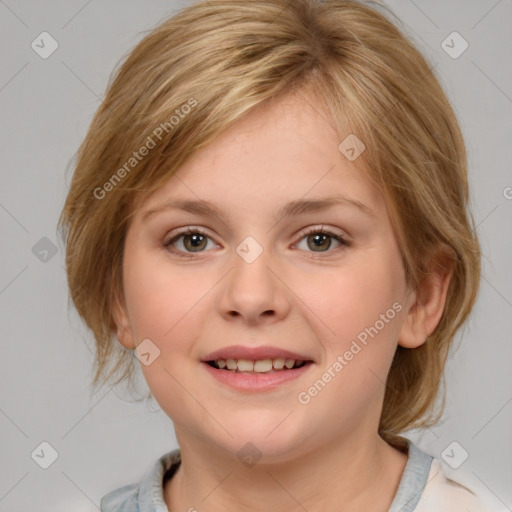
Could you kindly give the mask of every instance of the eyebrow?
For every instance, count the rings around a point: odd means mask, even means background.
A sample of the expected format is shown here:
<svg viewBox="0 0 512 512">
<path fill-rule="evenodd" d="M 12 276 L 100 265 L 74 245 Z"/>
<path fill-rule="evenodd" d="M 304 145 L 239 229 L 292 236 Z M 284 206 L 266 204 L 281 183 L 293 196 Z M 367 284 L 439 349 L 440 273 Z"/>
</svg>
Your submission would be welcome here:
<svg viewBox="0 0 512 512">
<path fill-rule="evenodd" d="M 307 200 L 295 200 L 287 203 L 277 211 L 276 220 L 280 221 L 290 216 L 319 211 L 327 209 L 337 205 L 355 207 L 366 215 L 375 217 L 375 213 L 370 208 L 360 201 L 343 196 L 337 196 Z M 146 222 L 148 219 L 161 212 L 173 209 L 179 209 L 193 214 L 204 215 L 214 215 L 222 219 L 227 217 L 226 212 L 209 201 L 203 200 L 190 200 L 174 199 L 156 206 L 143 213 L 142 222 Z"/>
</svg>

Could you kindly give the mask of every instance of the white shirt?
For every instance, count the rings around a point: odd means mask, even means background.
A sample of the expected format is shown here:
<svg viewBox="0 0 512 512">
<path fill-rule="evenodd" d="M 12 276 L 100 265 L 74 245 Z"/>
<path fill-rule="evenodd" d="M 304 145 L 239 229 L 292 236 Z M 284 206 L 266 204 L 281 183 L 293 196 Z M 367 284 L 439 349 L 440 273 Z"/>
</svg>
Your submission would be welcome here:
<svg viewBox="0 0 512 512">
<path fill-rule="evenodd" d="M 440 460 L 422 451 L 411 441 L 407 439 L 409 447 L 409 457 L 396 494 L 388 512 L 511 512 L 508 508 L 476 479 L 467 472 L 461 469 L 453 470 Z"/>
</svg>

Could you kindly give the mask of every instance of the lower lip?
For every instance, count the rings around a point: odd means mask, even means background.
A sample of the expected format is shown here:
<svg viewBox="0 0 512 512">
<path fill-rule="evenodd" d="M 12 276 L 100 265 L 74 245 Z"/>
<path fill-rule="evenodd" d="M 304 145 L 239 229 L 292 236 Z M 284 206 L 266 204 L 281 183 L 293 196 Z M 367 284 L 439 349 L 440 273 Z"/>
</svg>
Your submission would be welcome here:
<svg viewBox="0 0 512 512">
<path fill-rule="evenodd" d="M 255 374 L 231 371 L 218 369 L 211 366 L 205 362 L 201 362 L 206 369 L 214 378 L 227 385 L 240 391 L 251 392 L 261 392 L 274 389 L 287 382 L 299 378 L 309 371 L 314 363 L 307 363 L 299 368 L 294 369 L 273 371 L 275 373 L 267 373 Z"/>
</svg>

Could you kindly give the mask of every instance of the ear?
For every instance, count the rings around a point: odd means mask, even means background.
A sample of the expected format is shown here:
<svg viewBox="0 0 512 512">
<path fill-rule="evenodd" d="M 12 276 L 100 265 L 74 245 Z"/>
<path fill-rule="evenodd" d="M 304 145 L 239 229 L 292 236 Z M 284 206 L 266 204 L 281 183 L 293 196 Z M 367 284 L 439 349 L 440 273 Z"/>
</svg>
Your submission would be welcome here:
<svg viewBox="0 0 512 512">
<path fill-rule="evenodd" d="M 398 341 L 399 345 L 406 348 L 416 348 L 422 345 L 432 333 L 439 323 L 443 314 L 447 296 L 448 287 L 453 274 L 455 257 L 454 251 L 447 246 L 443 246 L 429 264 L 428 269 L 417 290 L 411 293 L 405 320 L 401 328 Z"/>
<path fill-rule="evenodd" d="M 120 343 L 127 349 L 135 349 L 136 347 L 134 342 L 126 308 L 124 298 L 120 298 L 116 295 L 114 299 L 113 309 L 112 313 L 117 330 L 117 337 Z"/>
</svg>

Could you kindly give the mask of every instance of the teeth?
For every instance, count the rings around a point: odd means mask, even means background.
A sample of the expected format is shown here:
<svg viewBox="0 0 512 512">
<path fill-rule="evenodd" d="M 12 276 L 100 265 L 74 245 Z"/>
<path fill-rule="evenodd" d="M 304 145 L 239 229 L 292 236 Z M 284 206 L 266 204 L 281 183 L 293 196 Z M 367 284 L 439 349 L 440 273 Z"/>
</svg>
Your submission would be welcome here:
<svg viewBox="0 0 512 512">
<path fill-rule="evenodd" d="M 254 365 L 253 361 L 244 359 L 239 359 L 238 362 L 237 366 L 239 371 L 253 371 L 254 367 Z"/>
<path fill-rule="evenodd" d="M 272 373 L 276 370 L 281 370 L 284 368 L 291 369 L 295 366 L 297 368 L 305 364 L 303 360 L 297 362 L 293 359 L 276 358 L 274 359 L 267 359 L 252 361 L 253 360 L 241 359 L 238 360 L 234 359 L 218 359 L 215 363 L 218 368 L 241 372 Z"/>
<path fill-rule="evenodd" d="M 281 369 L 285 366 L 285 359 L 283 358 L 277 358 L 273 360 L 273 365 L 274 369 L 280 370 Z"/>
<path fill-rule="evenodd" d="M 227 359 L 226 364 L 226 365 L 229 370 L 236 370 L 237 366 L 237 364 L 236 360 L 232 359 Z"/>
<path fill-rule="evenodd" d="M 271 359 L 266 359 L 264 360 L 258 360 L 254 362 L 254 371 L 257 372 L 267 372 L 273 369 L 273 364 Z M 239 364 L 239 368 L 240 370 L 240 366 Z"/>
</svg>

